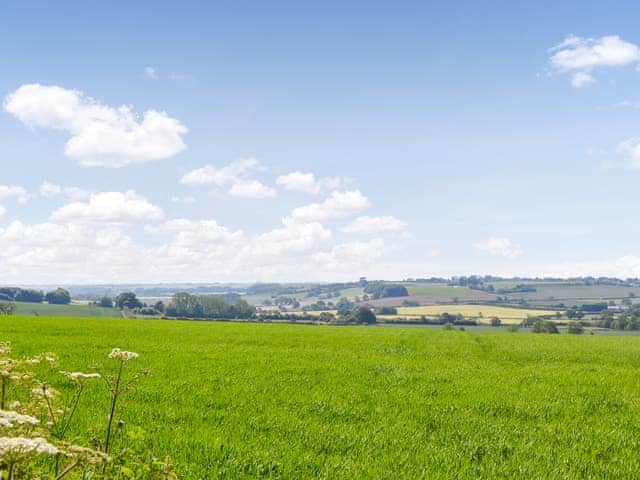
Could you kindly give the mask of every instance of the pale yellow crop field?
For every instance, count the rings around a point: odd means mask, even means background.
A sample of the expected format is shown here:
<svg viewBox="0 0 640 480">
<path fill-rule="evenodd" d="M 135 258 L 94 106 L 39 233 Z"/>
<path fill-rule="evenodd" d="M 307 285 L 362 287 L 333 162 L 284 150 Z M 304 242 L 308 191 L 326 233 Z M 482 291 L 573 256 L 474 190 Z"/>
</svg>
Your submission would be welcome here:
<svg viewBox="0 0 640 480">
<path fill-rule="evenodd" d="M 472 318 L 476 319 L 478 323 L 489 323 L 493 316 L 500 318 L 503 324 L 518 324 L 528 316 L 551 316 L 556 314 L 556 310 L 546 310 L 523 308 L 516 308 L 487 305 L 447 304 L 445 305 L 439 305 L 412 307 L 401 307 L 397 308 L 397 314 L 393 315 L 378 315 L 379 320 L 392 320 L 401 317 L 405 317 L 408 319 L 415 319 L 422 316 L 435 317 L 445 312 L 454 315 L 461 314 L 466 318 Z M 314 315 L 320 315 L 321 311 L 310 311 L 309 314 Z M 336 315 L 336 310 L 328 310 L 327 312 Z"/>
<path fill-rule="evenodd" d="M 397 309 L 398 316 L 417 317 L 424 315 L 429 316 L 436 316 L 446 312 L 450 314 L 461 314 L 466 317 L 472 317 L 477 318 L 480 323 L 484 322 L 488 323 L 491 317 L 497 317 L 501 319 L 503 323 L 518 323 L 528 316 L 546 316 L 555 314 L 556 310 L 545 310 L 522 308 L 515 308 L 487 305 L 450 304 L 448 305 L 439 305 L 412 307 L 401 307 Z"/>
</svg>

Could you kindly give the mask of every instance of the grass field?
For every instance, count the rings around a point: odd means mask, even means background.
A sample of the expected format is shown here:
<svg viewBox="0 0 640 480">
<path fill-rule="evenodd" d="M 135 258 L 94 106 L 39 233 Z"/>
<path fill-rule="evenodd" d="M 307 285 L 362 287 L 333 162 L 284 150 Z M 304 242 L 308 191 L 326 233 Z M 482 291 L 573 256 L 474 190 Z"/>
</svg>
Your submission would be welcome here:
<svg viewBox="0 0 640 480">
<path fill-rule="evenodd" d="M 484 305 L 450 304 L 452 305 L 443 305 L 412 307 L 401 307 L 397 309 L 399 316 L 418 317 L 423 315 L 430 316 L 435 316 L 443 313 L 456 314 L 461 314 L 466 317 L 478 317 L 482 316 L 487 323 L 491 317 L 496 316 L 500 318 L 505 323 L 517 323 L 529 316 L 538 316 L 553 315 L 557 312 L 554 310 L 545 310 L 503 307 L 498 306 Z"/>
<path fill-rule="evenodd" d="M 59 305 L 52 305 L 44 303 L 39 303 L 16 302 L 16 314 L 23 315 L 57 317 L 122 317 L 121 311 L 111 308 L 105 308 L 97 307 L 81 304 Z"/>
<path fill-rule="evenodd" d="M 530 284 L 538 290 L 535 292 L 528 292 L 508 294 L 509 298 L 523 298 L 527 300 L 547 300 L 552 299 L 557 302 L 564 301 L 570 304 L 572 300 L 583 300 L 592 302 L 603 301 L 613 299 L 621 299 L 626 297 L 632 292 L 636 297 L 640 297 L 640 287 L 634 287 L 603 285 L 594 285 L 590 286 L 561 283 L 556 284 L 550 283 L 538 284 Z M 500 284 L 495 284 L 497 289 Z"/>
<path fill-rule="evenodd" d="M 183 478 L 429 478 L 524 478 L 636 478 L 640 467 L 640 338 L 498 333 L 477 333 L 420 328 L 339 327 L 159 321 L 153 320 L 38 318 L 17 317 L 0 319 L 1 337 L 12 342 L 15 351 L 30 354 L 49 350 L 60 353 L 60 369 L 81 370 L 91 363 L 107 364 L 106 355 L 114 345 L 140 352 L 141 357 L 127 365 L 152 370 L 128 396 L 125 424 L 145 426 L 149 447 L 159 455 L 171 454 Z M 86 408 L 92 402 L 106 411 L 103 384 L 90 385 L 87 398 L 81 406 L 80 419 L 88 425 L 104 421 L 104 416 L 88 417 Z"/>
</svg>

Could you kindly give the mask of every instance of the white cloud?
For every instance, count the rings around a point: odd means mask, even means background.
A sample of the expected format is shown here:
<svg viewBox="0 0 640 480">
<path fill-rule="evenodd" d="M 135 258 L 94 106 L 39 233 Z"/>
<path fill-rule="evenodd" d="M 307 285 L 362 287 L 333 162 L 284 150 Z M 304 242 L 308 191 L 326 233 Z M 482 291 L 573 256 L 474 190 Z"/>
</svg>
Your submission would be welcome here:
<svg viewBox="0 0 640 480">
<path fill-rule="evenodd" d="M 398 233 L 402 232 L 406 229 L 407 225 L 406 223 L 392 216 L 382 216 L 378 217 L 362 216 L 357 218 L 342 228 L 343 232 L 348 233 L 366 235 L 384 233 Z"/>
<path fill-rule="evenodd" d="M 358 271 L 357 269 L 369 264 L 383 256 L 385 245 L 384 240 L 377 238 L 366 242 L 349 242 L 336 245 L 331 250 L 314 254 L 312 258 L 314 262 L 331 271 Z"/>
<path fill-rule="evenodd" d="M 209 165 L 196 169 L 184 175 L 180 181 L 182 184 L 194 186 L 211 186 L 224 187 L 247 178 L 248 173 L 259 170 L 264 170 L 261 164 L 256 158 L 245 158 L 233 162 L 221 168 Z"/>
<path fill-rule="evenodd" d="M 75 201 L 76 200 L 83 200 L 89 198 L 92 192 L 75 186 L 62 186 L 45 181 L 40 185 L 39 190 L 40 195 L 46 198 L 51 198 L 63 195 L 69 200 Z"/>
<path fill-rule="evenodd" d="M 207 165 L 189 172 L 182 177 L 180 181 L 183 184 L 193 186 L 210 186 L 227 189 L 227 193 L 232 196 L 247 198 L 261 198 L 274 197 L 278 194 L 274 189 L 257 180 L 250 178 L 251 173 L 266 170 L 256 158 L 247 158 L 235 161 L 223 167 L 219 168 L 212 165 Z"/>
<path fill-rule="evenodd" d="M 474 244 L 474 247 L 479 250 L 486 252 L 494 256 L 500 256 L 505 258 L 514 259 L 518 257 L 522 254 L 522 250 L 519 245 L 513 243 L 509 238 L 501 237 L 491 237 L 484 242 Z"/>
<path fill-rule="evenodd" d="M 605 36 L 598 38 L 586 38 L 570 35 L 561 43 L 550 49 L 553 53 L 550 59 L 551 63 L 558 71 L 565 72 L 575 71 L 571 80 L 572 86 L 580 88 L 596 81 L 589 72 L 597 68 L 608 67 L 619 67 L 634 64 L 640 62 L 640 47 L 632 43 L 625 41 L 616 35 Z"/>
<path fill-rule="evenodd" d="M 572 76 L 571 81 L 572 86 L 576 88 L 581 88 L 588 85 L 595 83 L 595 80 L 591 74 L 584 72 L 577 72 Z"/>
<path fill-rule="evenodd" d="M 170 200 L 174 203 L 178 203 L 186 205 L 190 205 L 195 203 L 196 202 L 196 198 L 192 196 L 173 196 Z"/>
<path fill-rule="evenodd" d="M 257 236 L 245 249 L 244 254 L 248 255 L 261 257 L 266 256 L 287 256 L 296 255 L 304 253 L 311 253 L 325 245 L 332 237 L 331 231 L 327 229 L 317 222 L 298 222 L 286 216 L 282 221 L 282 227 L 278 228 L 266 233 Z"/>
<path fill-rule="evenodd" d="M 323 203 L 314 203 L 294 209 L 291 215 L 296 220 L 309 222 L 325 220 L 342 217 L 357 213 L 369 207 L 371 202 L 358 190 L 351 190 L 353 191 L 333 192 Z"/>
<path fill-rule="evenodd" d="M 240 181 L 232 185 L 228 192 L 231 196 L 247 198 L 266 198 L 275 197 L 277 194 L 273 188 L 267 186 L 256 180 L 243 180 L 245 181 Z"/>
<path fill-rule="evenodd" d="M 187 128 L 174 118 L 169 117 L 166 113 L 151 109 L 144 112 L 142 118 L 138 118 L 129 106 L 114 108 L 104 105 L 76 90 L 71 90 L 56 86 L 45 86 L 38 84 L 28 84 L 22 86 L 5 98 L 4 109 L 28 126 L 54 129 L 68 132 L 70 136 L 65 148 L 65 154 L 85 166 L 122 167 L 130 164 L 151 162 L 172 157 L 186 148 L 182 138 L 187 132 Z"/>
<path fill-rule="evenodd" d="M 150 66 L 146 66 L 143 71 L 145 76 L 145 77 L 153 80 L 157 80 L 158 76 L 155 68 Z"/>
<path fill-rule="evenodd" d="M 618 153 L 620 153 L 626 156 L 628 160 L 628 164 L 630 168 L 635 169 L 640 169 L 640 139 L 630 139 L 620 143 L 617 148 Z"/>
<path fill-rule="evenodd" d="M 318 194 L 324 191 L 333 190 L 347 183 L 347 179 L 336 177 L 328 177 L 317 179 L 313 173 L 296 171 L 277 177 L 276 183 L 283 186 L 286 190 L 296 191 L 300 191 L 312 194 Z"/>
<path fill-rule="evenodd" d="M 5 207 L 1 205 L 0 206 L 0 217 L 2 217 L 6 212 L 7 211 Z"/>
<path fill-rule="evenodd" d="M 14 198 L 21 204 L 25 204 L 29 199 L 29 195 L 27 191 L 24 187 L 12 185 L 0 185 L 0 200 L 4 200 Z"/>
<path fill-rule="evenodd" d="M 76 202 L 70 203 L 54 211 L 50 218 L 55 221 L 72 222 L 83 222 L 120 225 L 135 224 L 158 220 L 163 217 L 163 210 L 148 202 L 145 198 L 130 190 L 124 193 L 120 192 L 105 192 L 92 194 L 87 202 Z"/>
</svg>

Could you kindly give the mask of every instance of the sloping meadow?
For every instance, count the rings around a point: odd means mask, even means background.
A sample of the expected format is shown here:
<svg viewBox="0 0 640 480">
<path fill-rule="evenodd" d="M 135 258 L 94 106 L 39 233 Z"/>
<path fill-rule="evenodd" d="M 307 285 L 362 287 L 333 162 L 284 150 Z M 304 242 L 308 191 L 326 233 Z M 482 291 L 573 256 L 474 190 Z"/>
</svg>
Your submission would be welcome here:
<svg viewBox="0 0 640 480">
<path fill-rule="evenodd" d="M 58 353 L 60 370 L 74 371 L 105 362 L 103 355 L 115 346 L 140 353 L 135 367 L 150 370 L 125 397 L 119 417 L 124 434 L 142 437 L 149 450 L 162 457 L 170 456 L 181 478 L 480 478 L 637 478 L 640 465 L 640 338 L 445 331 L 423 328 L 343 327 L 74 318 L 6 317 L 0 319 L 1 340 L 10 341 L 15 352 L 27 355 L 49 351 Z M 95 414 L 105 404 L 104 385 L 92 381 L 81 404 L 72 436 L 81 443 L 90 429 L 107 422 Z M 48 381 L 63 391 L 66 384 L 54 374 Z"/>
</svg>

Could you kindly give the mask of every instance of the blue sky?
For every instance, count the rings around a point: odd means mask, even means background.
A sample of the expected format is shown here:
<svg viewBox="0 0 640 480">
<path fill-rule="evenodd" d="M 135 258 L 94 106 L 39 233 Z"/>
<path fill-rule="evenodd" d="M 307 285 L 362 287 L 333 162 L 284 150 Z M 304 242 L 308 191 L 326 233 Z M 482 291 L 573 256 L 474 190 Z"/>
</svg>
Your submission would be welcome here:
<svg viewBox="0 0 640 480">
<path fill-rule="evenodd" d="M 4 6 L 0 45 L 3 64 L 0 87 L 4 107 L 0 115 L 0 273 L 6 282 L 254 281 L 345 280 L 359 277 L 392 278 L 480 273 L 559 276 L 586 275 L 640 276 L 640 249 L 636 243 L 636 186 L 640 178 L 640 48 L 635 3 L 599 4 L 537 2 L 526 7 L 509 2 L 317 2 L 157 2 L 152 10 L 141 2 L 22 2 Z"/>
</svg>

